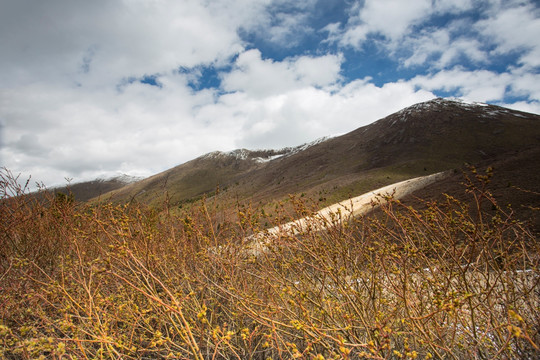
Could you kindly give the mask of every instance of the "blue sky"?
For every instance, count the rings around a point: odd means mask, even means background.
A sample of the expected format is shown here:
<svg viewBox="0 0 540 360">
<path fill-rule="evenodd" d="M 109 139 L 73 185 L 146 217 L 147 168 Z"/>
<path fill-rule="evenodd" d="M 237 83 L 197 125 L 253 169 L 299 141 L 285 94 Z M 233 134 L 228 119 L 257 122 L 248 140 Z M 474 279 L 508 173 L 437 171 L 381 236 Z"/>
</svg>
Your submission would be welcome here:
<svg viewBox="0 0 540 360">
<path fill-rule="evenodd" d="M 325 136 L 343 134 L 410 105 L 439 96 L 491 103 L 540 114 L 540 4 L 533 0 L 305 0 L 297 1 L 275 0 L 46 0 L 0 0 L 0 165 L 49 186 L 65 183 L 65 177 L 80 181 L 122 173 L 149 176 L 214 150 L 273 148 L 297 145 Z"/>
</svg>

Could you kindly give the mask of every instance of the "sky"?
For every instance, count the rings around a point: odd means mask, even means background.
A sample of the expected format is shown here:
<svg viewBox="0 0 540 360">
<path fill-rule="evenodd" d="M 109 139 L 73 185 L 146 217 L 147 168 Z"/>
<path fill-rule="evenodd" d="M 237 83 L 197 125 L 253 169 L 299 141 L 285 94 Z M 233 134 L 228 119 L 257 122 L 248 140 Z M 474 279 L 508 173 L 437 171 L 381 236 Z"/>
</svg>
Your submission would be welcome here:
<svg viewBox="0 0 540 360">
<path fill-rule="evenodd" d="M 0 0 L 0 166 L 23 178 L 48 187 L 122 174 L 147 177 L 215 150 L 227 151 L 239 148 L 262 149 L 299 145 L 323 137 L 347 133 L 410 105 L 437 97 L 458 97 L 468 101 L 484 102 L 540 114 L 540 3 L 536 0 L 127 0 Z"/>
</svg>

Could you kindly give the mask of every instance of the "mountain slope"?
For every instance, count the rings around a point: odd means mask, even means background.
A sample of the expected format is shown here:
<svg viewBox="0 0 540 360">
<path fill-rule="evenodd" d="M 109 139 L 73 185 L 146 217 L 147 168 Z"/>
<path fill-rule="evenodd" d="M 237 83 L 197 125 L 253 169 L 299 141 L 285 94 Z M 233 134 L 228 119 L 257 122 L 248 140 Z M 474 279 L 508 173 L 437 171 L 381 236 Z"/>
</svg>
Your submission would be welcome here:
<svg viewBox="0 0 540 360">
<path fill-rule="evenodd" d="M 499 206 L 509 212 L 508 205 L 510 205 L 515 218 L 531 223 L 531 229 L 540 236 L 540 146 L 524 151 L 511 153 L 493 160 L 488 160 L 476 164 L 479 173 L 483 175 L 488 167 L 492 169 L 493 176 L 491 177 L 487 186 Z M 463 190 L 464 174 L 459 171 L 442 180 L 431 184 L 402 199 L 404 203 L 417 209 L 425 208 L 424 200 L 445 202 L 444 193 L 469 204 L 474 208 L 474 199 Z M 485 200 L 483 210 L 489 213 L 496 214 L 490 203 Z M 470 178 L 474 179 L 472 172 L 464 171 Z"/>
<path fill-rule="evenodd" d="M 142 178 L 125 175 L 120 175 L 110 178 L 102 179 L 98 179 L 91 181 L 73 183 L 66 186 L 57 187 L 49 189 L 46 189 L 46 192 L 55 194 L 58 193 L 62 193 L 66 195 L 72 194 L 74 198 L 78 201 L 84 202 L 112 191 L 120 189 L 125 186 L 140 180 L 142 180 Z M 43 194 L 36 193 L 38 196 Z"/>
<path fill-rule="evenodd" d="M 474 163 L 536 146 L 540 143 L 539 116 L 514 111 L 494 106 L 471 105 L 459 102 L 438 99 L 416 105 L 349 133 L 324 142 L 295 155 L 270 162 L 265 168 L 256 171 L 243 181 L 247 189 L 256 199 L 298 192 L 322 193 L 330 203 L 398 181 L 462 166 L 465 162 Z"/>
<path fill-rule="evenodd" d="M 304 148 L 263 151 L 236 150 L 230 153 L 211 153 L 144 180 L 105 195 L 113 201 L 126 201 L 135 200 L 155 205 L 162 204 L 167 193 L 170 204 L 177 205 L 204 194 L 212 194 L 218 185 L 221 189 L 226 188 L 229 195 L 237 200 L 268 201 L 281 198 L 290 193 L 304 193 L 320 199 L 322 205 L 334 202 L 392 183 L 409 178 L 460 167 L 466 162 L 494 161 L 514 153 L 538 147 L 540 143 L 540 116 L 484 104 L 468 104 L 463 102 L 439 99 L 414 105 L 382 119 L 344 135 L 323 141 Z"/>
<path fill-rule="evenodd" d="M 217 151 L 209 153 L 168 170 L 111 192 L 103 197 L 117 201 L 128 201 L 135 200 L 153 205 L 161 205 L 166 197 L 170 197 L 170 201 L 174 204 L 194 201 L 204 194 L 212 193 L 220 187 L 226 187 L 237 184 L 249 174 L 266 167 L 269 162 L 285 156 L 292 156 L 326 139 L 321 139 L 311 143 L 296 147 L 277 150 L 258 150 L 252 151 L 245 149 L 240 149 L 229 152 L 223 152 Z"/>
</svg>

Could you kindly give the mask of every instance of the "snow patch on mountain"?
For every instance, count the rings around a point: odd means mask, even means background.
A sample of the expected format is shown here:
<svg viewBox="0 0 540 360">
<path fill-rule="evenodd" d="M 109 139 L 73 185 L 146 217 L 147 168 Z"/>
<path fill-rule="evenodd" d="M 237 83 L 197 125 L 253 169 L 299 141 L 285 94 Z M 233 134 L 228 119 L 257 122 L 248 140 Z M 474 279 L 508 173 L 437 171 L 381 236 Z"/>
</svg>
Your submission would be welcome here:
<svg viewBox="0 0 540 360">
<path fill-rule="evenodd" d="M 519 117 L 527 118 L 527 115 L 518 114 L 514 111 L 497 106 L 479 102 L 468 101 L 457 98 L 438 98 L 413 105 L 401 110 L 395 114 L 396 118 L 391 124 L 392 126 L 399 121 L 401 122 L 405 122 L 412 116 L 418 113 L 430 110 L 438 112 L 444 111 L 450 107 L 457 107 L 469 111 L 480 111 L 484 114 L 480 116 L 487 118 L 499 115 L 508 114 L 512 114 Z"/>
<path fill-rule="evenodd" d="M 258 157 L 254 159 L 256 162 L 261 163 L 269 162 L 271 161 L 285 156 L 287 154 L 276 154 L 278 155 L 274 155 L 267 157 Z"/>
<path fill-rule="evenodd" d="M 290 156 L 295 154 L 306 150 L 314 146 L 322 143 L 334 137 L 326 136 L 326 137 L 322 137 L 311 142 L 300 145 L 296 147 L 287 147 L 277 150 L 273 150 L 278 154 L 263 158 L 259 157 L 257 161 L 260 162 L 266 162 L 274 160 L 279 158 L 286 157 Z"/>
<path fill-rule="evenodd" d="M 135 176 L 122 173 L 118 175 L 114 176 L 105 176 L 99 177 L 95 180 L 104 182 L 111 181 L 117 181 L 127 185 L 128 184 L 134 183 L 144 179 L 146 177 L 140 176 Z"/>
<path fill-rule="evenodd" d="M 239 160 L 247 160 L 251 159 L 259 163 L 269 162 L 280 158 L 290 156 L 308 149 L 309 148 L 324 142 L 332 138 L 327 136 L 315 140 L 295 147 L 288 147 L 277 149 L 266 150 L 262 149 L 256 150 L 238 149 L 226 152 L 216 151 L 201 156 L 200 159 L 233 158 Z"/>
<path fill-rule="evenodd" d="M 249 158 L 251 153 L 249 150 L 245 149 L 237 149 L 235 150 L 234 150 L 224 153 L 225 156 L 232 157 L 238 160 L 245 160 Z"/>
<path fill-rule="evenodd" d="M 333 138 L 334 137 L 326 136 L 325 136 L 308 143 L 306 143 L 297 147 L 293 148 L 292 149 L 291 154 L 300 152 L 305 150 L 313 146 L 320 144 L 329 140 Z"/>
<path fill-rule="evenodd" d="M 126 184 L 129 184 L 137 182 L 145 178 L 146 177 L 140 176 L 135 176 L 126 174 L 122 174 L 115 177 L 113 177 L 113 179 Z"/>
<path fill-rule="evenodd" d="M 238 149 L 226 152 L 218 151 L 211 152 L 201 156 L 199 159 L 210 159 L 229 158 L 233 158 L 239 160 L 245 160 L 249 158 L 250 158 L 251 151 L 250 151 L 246 149 Z"/>
</svg>

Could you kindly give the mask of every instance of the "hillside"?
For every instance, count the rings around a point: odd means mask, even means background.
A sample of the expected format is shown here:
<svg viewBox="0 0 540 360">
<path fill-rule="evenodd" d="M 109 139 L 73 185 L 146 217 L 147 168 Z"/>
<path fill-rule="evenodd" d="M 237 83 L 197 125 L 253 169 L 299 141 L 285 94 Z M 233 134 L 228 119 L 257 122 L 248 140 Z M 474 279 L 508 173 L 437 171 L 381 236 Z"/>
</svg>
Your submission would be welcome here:
<svg viewBox="0 0 540 360">
<path fill-rule="evenodd" d="M 243 149 L 227 153 L 213 152 L 151 177 L 106 194 L 101 198 L 121 202 L 135 200 L 157 206 L 163 203 L 167 195 L 170 205 L 178 206 L 204 195 L 212 196 L 217 188 L 225 191 L 230 199 L 266 202 L 279 199 L 291 193 L 302 193 L 320 200 L 323 206 L 382 186 L 413 177 L 461 167 L 466 163 L 474 164 L 502 159 L 510 155 L 538 147 L 540 143 L 539 115 L 526 113 L 486 104 L 469 104 L 464 102 L 441 99 L 434 100 L 414 105 L 368 125 L 341 136 L 292 149 L 251 151 Z"/>
<path fill-rule="evenodd" d="M 509 213 L 513 211 L 514 217 L 528 222 L 534 232 L 540 234 L 540 177 L 540 147 L 536 147 L 529 150 L 506 154 L 494 160 L 487 160 L 476 164 L 480 173 L 484 173 L 489 166 L 493 170 L 488 186 L 488 189 L 499 206 Z M 429 185 L 403 199 L 404 203 L 421 210 L 426 207 L 425 200 L 444 202 L 445 198 L 444 194 L 448 194 L 462 201 L 470 203 L 471 197 L 463 190 L 464 175 L 460 170 L 450 176 L 438 182 Z M 491 213 L 495 212 L 491 204 L 485 203 L 484 211 Z M 466 173 L 471 178 L 471 172 Z M 506 207 L 511 205 L 511 210 Z"/>
<path fill-rule="evenodd" d="M 258 170 L 265 168 L 268 163 L 284 156 L 291 156 L 303 151 L 310 146 L 315 146 L 319 141 L 310 144 L 306 144 L 296 147 L 277 150 L 258 150 L 252 151 L 245 149 L 240 149 L 229 152 L 223 152 L 217 151 L 207 154 L 163 172 L 121 188 L 104 195 L 103 198 L 121 202 L 132 201 L 134 200 L 153 205 L 162 205 L 166 195 L 170 197 L 171 204 L 176 205 L 186 202 L 192 202 L 198 199 L 203 195 L 213 195 L 218 188 L 225 189 L 230 186 L 238 186 L 240 181 Z"/>
<path fill-rule="evenodd" d="M 143 179 L 126 175 L 122 175 L 104 179 L 98 179 L 91 181 L 75 183 L 65 186 L 47 189 L 48 192 L 55 193 L 72 194 L 74 198 L 78 201 L 84 202 L 96 197 L 100 197 L 102 195 L 121 188 L 132 183 Z"/>
</svg>

